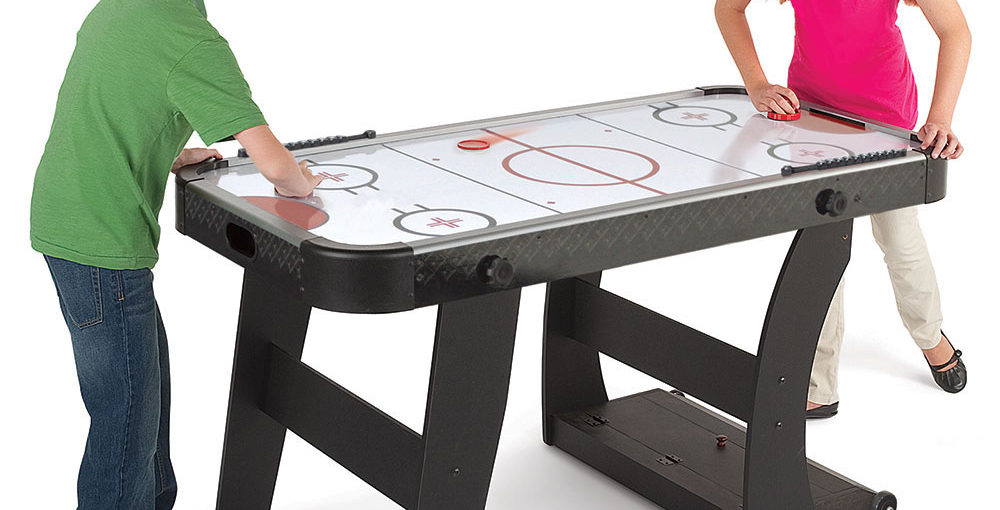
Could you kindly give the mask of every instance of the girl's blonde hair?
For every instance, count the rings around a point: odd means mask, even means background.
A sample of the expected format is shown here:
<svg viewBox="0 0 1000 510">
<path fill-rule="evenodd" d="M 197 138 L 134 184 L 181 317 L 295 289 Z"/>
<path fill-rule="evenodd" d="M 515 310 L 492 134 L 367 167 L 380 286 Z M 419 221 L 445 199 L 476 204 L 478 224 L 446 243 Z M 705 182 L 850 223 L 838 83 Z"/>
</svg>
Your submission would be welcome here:
<svg viewBox="0 0 1000 510">
<path fill-rule="evenodd" d="M 917 6 L 917 0 L 902 0 L 906 5 L 913 6 Z M 779 0 L 781 4 L 785 3 L 789 0 Z"/>
</svg>

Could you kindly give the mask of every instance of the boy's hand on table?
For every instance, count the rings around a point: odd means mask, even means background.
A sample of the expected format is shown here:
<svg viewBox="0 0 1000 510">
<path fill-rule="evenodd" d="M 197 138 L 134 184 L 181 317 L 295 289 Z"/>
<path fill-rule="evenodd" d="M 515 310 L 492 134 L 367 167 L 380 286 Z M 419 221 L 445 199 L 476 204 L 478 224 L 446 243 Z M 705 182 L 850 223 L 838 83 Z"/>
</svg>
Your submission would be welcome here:
<svg viewBox="0 0 1000 510">
<path fill-rule="evenodd" d="M 313 174 L 307 161 L 300 161 L 298 165 L 306 181 L 312 184 L 313 189 L 325 180 L 325 177 Z M 304 198 L 311 195 L 312 191 L 305 196 L 296 196 L 292 193 L 288 191 L 276 186 L 275 191 L 278 195 L 289 198 Z"/>
<path fill-rule="evenodd" d="M 260 125 L 233 135 L 243 146 L 264 177 L 274 185 L 275 190 L 279 195 L 287 197 L 306 197 L 312 194 L 315 187 L 323 181 L 322 177 L 314 176 L 308 166 L 308 162 L 297 162 L 295 158 L 278 140 L 267 125 Z"/>
<path fill-rule="evenodd" d="M 772 112 L 782 114 L 793 114 L 800 110 L 800 103 L 796 95 L 792 90 L 782 86 L 768 83 L 764 83 L 756 86 L 747 87 L 747 91 L 753 105 L 760 112 Z"/>
<path fill-rule="evenodd" d="M 193 149 L 184 149 L 174 162 L 172 166 L 171 172 L 175 172 L 183 167 L 196 164 L 201 163 L 210 159 L 223 159 L 223 156 L 217 150 L 204 148 L 197 148 Z"/>
<path fill-rule="evenodd" d="M 951 129 L 949 125 L 928 120 L 928 122 L 917 132 L 918 138 L 922 143 L 920 148 L 925 149 L 933 147 L 931 154 L 932 158 L 956 159 L 964 153 L 964 147 Z"/>
</svg>

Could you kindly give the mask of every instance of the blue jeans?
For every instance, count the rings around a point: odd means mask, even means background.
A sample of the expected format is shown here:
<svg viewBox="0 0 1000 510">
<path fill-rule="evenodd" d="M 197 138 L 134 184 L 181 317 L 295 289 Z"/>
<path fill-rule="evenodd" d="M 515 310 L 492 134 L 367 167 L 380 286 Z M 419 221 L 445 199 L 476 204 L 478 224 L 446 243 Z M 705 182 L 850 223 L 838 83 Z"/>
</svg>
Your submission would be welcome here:
<svg viewBox="0 0 1000 510">
<path fill-rule="evenodd" d="M 82 396 L 91 421 L 77 486 L 79 510 L 170 510 L 173 506 L 177 489 L 169 454 L 169 419 L 170 393 L 167 339 L 154 294 L 151 270 L 109 270 L 45 256 L 56 287 L 62 312 L 70 333 Z"/>
</svg>

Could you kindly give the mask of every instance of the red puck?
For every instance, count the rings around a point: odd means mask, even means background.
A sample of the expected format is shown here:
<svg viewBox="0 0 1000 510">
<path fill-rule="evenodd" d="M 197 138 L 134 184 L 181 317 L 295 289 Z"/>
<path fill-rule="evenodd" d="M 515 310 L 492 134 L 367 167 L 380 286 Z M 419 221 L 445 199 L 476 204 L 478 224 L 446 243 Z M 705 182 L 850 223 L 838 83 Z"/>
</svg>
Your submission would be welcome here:
<svg viewBox="0 0 1000 510">
<path fill-rule="evenodd" d="M 784 114 L 773 112 L 767 112 L 767 117 L 772 120 L 781 121 L 790 121 L 797 120 L 801 118 L 801 112 L 797 110 L 794 114 Z"/>
<path fill-rule="evenodd" d="M 486 150 L 491 146 L 489 142 L 482 140 L 465 140 L 458 143 L 458 147 L 463 150 L 476 151 Z"/>
</svg>

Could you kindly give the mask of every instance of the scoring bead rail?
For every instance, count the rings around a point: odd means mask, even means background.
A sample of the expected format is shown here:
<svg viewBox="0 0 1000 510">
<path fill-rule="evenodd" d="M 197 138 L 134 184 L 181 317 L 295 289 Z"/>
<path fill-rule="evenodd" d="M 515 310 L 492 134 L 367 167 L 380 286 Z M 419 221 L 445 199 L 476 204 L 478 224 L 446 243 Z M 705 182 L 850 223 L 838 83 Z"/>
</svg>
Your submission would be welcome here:
<svg viewBox="0 0 1000 510">
<path fill-rule="evenodd" d="M 368 130 L 360 134 L 349 136 L 333 136 L 317 139 L 312 139 L 283 144 L 289 151 L 339 144 L 354 141 L 368 139 L 374 139 L 377 133 L 373 130 Z M 249 157 L 245 147 L 238 150 L 238 157 L 244 158 Z"/>
<path fill-rule="evenodd" d="M 900 158 L 907 155 L 909 149 L 900 149 L 896 150 L 888 150 L 838 158 L 826 159 L 817 162 L 813 164 L 802 166 L 797 166 L 788 165 L 783 167 L 781 172 L 783 176 L 789 176 L 806 171 L 821 170 L 852 165 L 862 163 Z"/>
</svg>

